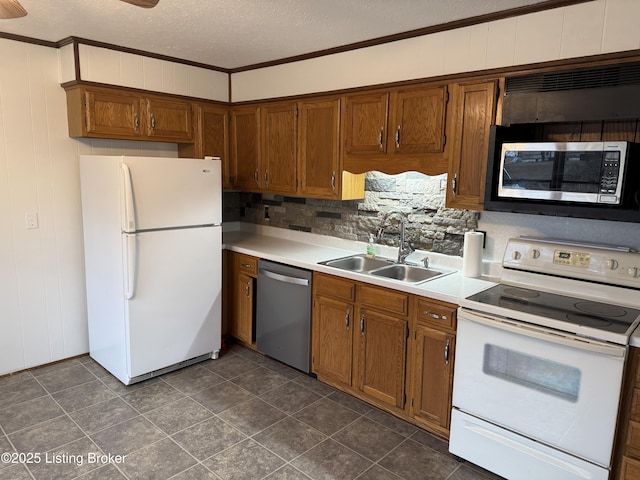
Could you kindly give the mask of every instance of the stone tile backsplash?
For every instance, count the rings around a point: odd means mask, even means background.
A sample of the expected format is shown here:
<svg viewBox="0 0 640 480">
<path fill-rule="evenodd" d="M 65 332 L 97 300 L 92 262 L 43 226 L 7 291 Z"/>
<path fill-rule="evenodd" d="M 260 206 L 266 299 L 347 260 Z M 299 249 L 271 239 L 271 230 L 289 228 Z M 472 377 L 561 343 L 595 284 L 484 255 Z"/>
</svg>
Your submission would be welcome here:
<svg viewBox="0 0 640 480">
<path fill-rule="evenodd" d="M 415 172 L 409 172 L 392 176 L 370 171 L 366 176 L 364 200 L 338 201 L 236 192 L 224 192 L 224 221 L 240 221 L 308 232 L 352 240 L 367 241 L 370 233 L 378 237 L 377 244 L 397 246 L 401 220 L 406 221 L 406 237 L 417 249 L 452 255 L 462 255 L 464 232 L 477 228 L 479 212 L 445 208 L 446 174 L 432 177 Z"/>
</svg>

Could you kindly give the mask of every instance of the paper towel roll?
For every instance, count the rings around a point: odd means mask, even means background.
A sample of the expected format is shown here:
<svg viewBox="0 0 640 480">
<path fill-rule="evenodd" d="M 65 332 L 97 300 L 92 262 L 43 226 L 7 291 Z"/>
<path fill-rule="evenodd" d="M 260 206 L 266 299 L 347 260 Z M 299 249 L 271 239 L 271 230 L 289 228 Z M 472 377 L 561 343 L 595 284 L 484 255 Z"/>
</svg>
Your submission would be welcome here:
<svg viewBox="0 0 640 480">
<path fill-rule="evenodd" d="M 466 232 L 464 236 L 463 259 L 463 275 L 467 277 L 480 277 L 482 273 L 482 254 L 484 238 L 484 234 L 480 232 Z"/>
</svg>

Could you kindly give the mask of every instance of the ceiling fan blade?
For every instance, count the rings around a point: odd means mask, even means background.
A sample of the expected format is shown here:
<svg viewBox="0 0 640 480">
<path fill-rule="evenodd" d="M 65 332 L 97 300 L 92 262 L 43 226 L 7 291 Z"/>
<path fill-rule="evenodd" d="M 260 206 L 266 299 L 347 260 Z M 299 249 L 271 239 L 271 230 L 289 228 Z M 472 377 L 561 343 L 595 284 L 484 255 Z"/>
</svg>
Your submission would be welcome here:
<svg viewBox="0 0 640 480">
<path fill-rule="evenodd" d="M 152 8 L 154 7 L 158 4 L 159 0 L 120 0 L 125 2 L 139 7 L 146 8 Z"/>
<path fill-rule="evenodd" d="M 11 19 L 23 17 L 27 15 L 27 11 L 21 5 L 18 0 L 0 0 L 0 19 Z"/>
</svg>

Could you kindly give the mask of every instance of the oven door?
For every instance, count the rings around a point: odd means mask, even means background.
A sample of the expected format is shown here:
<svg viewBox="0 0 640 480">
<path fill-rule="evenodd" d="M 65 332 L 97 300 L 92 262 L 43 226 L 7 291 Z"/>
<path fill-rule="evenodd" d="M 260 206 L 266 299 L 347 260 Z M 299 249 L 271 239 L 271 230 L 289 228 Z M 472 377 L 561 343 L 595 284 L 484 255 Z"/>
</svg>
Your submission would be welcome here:
<svg viewBox="0 0 640 480">
<path fill-rule="evenodd" d="M 461 411 L 562 451 L 608 468 L 610 464 L 626 347 L 586 339 L 507 319 L 500 319 L 464 309 L 459 310 L 453 397 L 453 406 Z"/>
</svg>

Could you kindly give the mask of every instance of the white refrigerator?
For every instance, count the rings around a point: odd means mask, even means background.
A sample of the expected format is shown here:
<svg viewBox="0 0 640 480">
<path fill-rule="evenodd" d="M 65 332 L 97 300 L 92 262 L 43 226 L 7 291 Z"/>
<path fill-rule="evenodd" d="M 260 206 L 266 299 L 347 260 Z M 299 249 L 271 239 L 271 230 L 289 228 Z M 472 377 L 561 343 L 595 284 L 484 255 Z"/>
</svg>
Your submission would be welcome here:
<svg viewBox="0 0 640 480">
<path fill-rule="evenodd" d="M 90 356 L 126 385 L 209 358 L 217 358 L 221 345 L 222 238 L 221 233 L 221 161 L 215 158 L 200 159 L 81 155 L 80 165 Z"/>
</svg>

